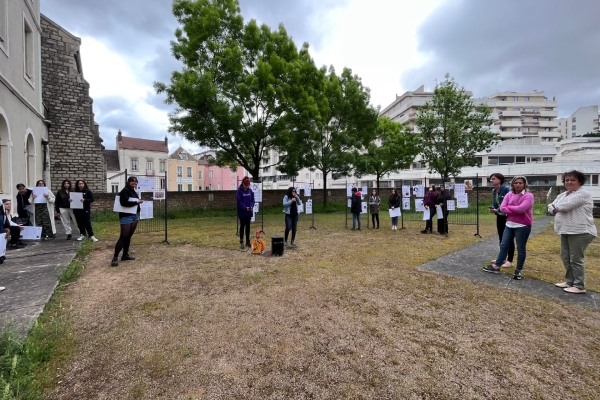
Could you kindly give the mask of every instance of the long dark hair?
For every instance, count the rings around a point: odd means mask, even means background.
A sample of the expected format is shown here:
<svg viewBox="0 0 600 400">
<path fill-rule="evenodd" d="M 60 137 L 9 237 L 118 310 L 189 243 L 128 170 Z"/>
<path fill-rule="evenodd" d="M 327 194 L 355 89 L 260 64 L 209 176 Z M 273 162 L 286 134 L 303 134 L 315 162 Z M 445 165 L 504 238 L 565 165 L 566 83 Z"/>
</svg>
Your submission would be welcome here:
<svg viewBox="0 0 600 400">
<path fill-rule="evenodd" d="M 297 188 L 293 187 L 290 187 L 287 189 L 286 196 L 289 198 L 287 199 L 291 199 L 293 196 L 292 192 Z"/>
<path fill-rule="evenodd" d="M 39 179 L 36 183 L 36 187 L 38 186 L 40 182 L 42 182 L 44 187 L 46 187 L 46 185 L 45 181 L 40 179 L 40 181 Z"/>
<path fill-rule="evenodd" d="M 130 176 L 127 180 L 126 184 L 126 188 L 133 190 L 130 185 L 130 182 L 134 182 L 138 183 L 138 181 L 137 177 L 133 176 Z"/>
<path fill-rule="evenodd" d="M 83 182 L 84 184 L 84 189 L 82 190 L 89 190 L 89 189 L 86 182 L 84 180 L 80 179 L 81 180 L 77 180 L 75 184 L 75 192 L 79 192 L 83 191 L 79 189 L 79 182 Z"/>
<path fill-rule="evenodd" d="M 394 188 L 392 188 L 392 195 L 391 193 L 390 197 L 394 196 L 398 197 L 396 196 L 399 196 L 397 190 Z"/>
<path fill-rule="evenodd" d="M 61 188 L 59 191 L 60 196 L 62 197 L 66 196 L 66 192 L 65 187 L 64 188 L 65 183 L 69 183 L 69 190 L 73 190 L 70 180 L 66 179 L 64 180 L 63 180 L 61 184 Z"/>
</svg>

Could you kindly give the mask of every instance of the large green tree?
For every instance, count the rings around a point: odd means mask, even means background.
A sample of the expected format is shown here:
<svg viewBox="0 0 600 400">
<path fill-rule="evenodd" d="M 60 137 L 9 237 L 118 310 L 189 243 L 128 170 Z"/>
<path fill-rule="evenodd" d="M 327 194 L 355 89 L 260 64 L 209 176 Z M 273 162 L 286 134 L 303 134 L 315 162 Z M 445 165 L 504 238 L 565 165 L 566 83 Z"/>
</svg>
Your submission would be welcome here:
<svg viewBox="0 0 600 400">
<path fill-rule="evenodd" d="M 377 121 L 377 110 L 370 105 L 370 93 L 368 88 L 364 87 L 360 78 L 347 68 L 338 76 L 333 67 L 315 70 L 311 78 L 306 77 L 306 73 L 311 71 L 305 62 L 305 79 L 311 83 L 306 85 L 311 94 L 306 100 L 302 109 L 297 114 L 290 114 L 295 129 L 292 133 L 290 139 L 293 144 L 293 149 L 300 157 L 296 156 L 290 159 L 298 166 L 320 171 L 323 175 L 323 189 L 327 191 L 327 177 L 329 173 L 341 176 L 350 174 L 353 169 L 354 152 L 364 149 L 366 145 L 374 140 Z M 327 206 L 327 196 L 323 196 L 323 205 Z"/>
<path fill-rule="evenodd" d="M 285 114 L 296 113 L 306 96 L 304 88 L 300 83 L 302 65 L 309 59 L 306 44 L 300 52 L 281 24 L 275 32 L 265 25 L 260 26 L 253 20 L 244 25 L 237 0 L 174 0 L 173 13 L 181 26 L 175 32 L 176 40 L 171 43 L 173 55 L 184 64 L 182 70 L 173 72 L 169 84 L 154 82 L 156 93 L 167 93 L 166 103 L 176 103 L 178 107 L 171 113 L 169 131 L 201 146 L 217 150 L 216 164 L 222 166 L 239 164 L 248 170 L 254 179 L 258 180 L 263 152 L 273 147 L 286 147 L 288 123 Z"/>
<path fill-rule="evenodd" d="M 399 123 L 394 122 L 386 117 L 379 117 L 376 130 L 376 140 L 368 144 L 365 152 L 356 155 L 355 168 L 355 175 L 359 177 L 369 174 L 375 175 L 376 179 L 376 185 L 378 192 L 380 187 L 380 178 L 389 173 L 396 172 L 409 167 L 419 152 L 418 144 L 419 140 L 418 136 L 414 134 L 406 127 Z"/>
<path fill-rule="evenodd" d="M 476 158 L 476 153 L 488 150 L 497 140 L 497 136 L 488 129 L 493 122 L 490 108 L 483 104 L 475 105 L 470 99 L 464 88 L 459 88 L 456 82 L 447 74 L 444 81 L 436 85 L 432 100 L 427 102 L 422 108 L 417 111 L 416 125 L 420 133 L 420 153 L 423 160 L 427 164 L 430 173 L 437 173 L 446 181 L 449 177 L 458 175 L 463 167 L 474 166 L 480 166 Z"/>
</svg>

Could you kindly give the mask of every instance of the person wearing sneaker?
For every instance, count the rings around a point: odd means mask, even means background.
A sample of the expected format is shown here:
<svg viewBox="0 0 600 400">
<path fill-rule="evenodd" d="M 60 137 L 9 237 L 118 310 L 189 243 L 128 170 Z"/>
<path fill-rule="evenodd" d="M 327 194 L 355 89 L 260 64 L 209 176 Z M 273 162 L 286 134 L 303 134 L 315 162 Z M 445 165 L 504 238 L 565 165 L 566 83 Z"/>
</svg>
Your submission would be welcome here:
<svg viewBox="0 0 600 400">
<path fill-rule="evenodd" d="M 438 193 L 434 185 L 433 184 L 429 186 L 428 192 L 425 195 L 423 202 L 424 207 L 430 211 L 430 218 L 426 221 L 426 225 L 425 229 L 420 232 L 424 234 L 431 233 L 432 235 L 433 218 L 435 215 Z"/>
<path fill-rule="evenodd" d="M 533 217 L 533 211 L 534 197 L 528 189 L 527 179 L 523 176 L 517 176 L 512 179 L 510 187 L 510 191 L 505 197 L 500 207 L 500 211 L 507 215 L 507 222 L 500 247 L 500 251 L 495 262 L 484 268 L 484 272 L 499 273 L 501 264 L 506 260 L 511 241 L 515 240 L 518 254 L 517 259 L 517 264 L 513 278 L 518 280 L 522 279 L 521 271 L 522 271 L 526 257 L 526 246 L 530 234 Z"/>
<path fill-rule="evenodd" d="M 70 208 L 70 204 L 72 201 L 69 194 L 72 190 L 72 186 L 70 180 L 66 179 L 61 183 L 61 188 L 56 194 L 55 207 L 60 213 L 60 217 L 64 228 L 67 235 L 67 240 L 71 240 L 72 235 L 71 220 L 77 224 L 75 216 L 72 209 Z M 80 231 L 80 235 L 84 234 Z"/>
<path fill-rule="evenodd" d="M 506 185 L 504 185 L 505 177 L 500 173 L 492 173 L 489 179 L 493 186 L 492 195 L 492 205 L 489 209 L 490 213 L 496 214 L 496 225 L 499 238 L 499 243 L 501 244 L 504 231 L 506 226 L 507 219 L 507 215 L 498 210 L 503 201 L 505 196 L 511 189 Z M 514 241 L 510 243 L 508 251 L 507 260 L 500 267 L 512 267 L 514 258 L 515 248 Z"/>
<path fill-rule="evenodd" d="M 240 242 L 240 248 L 244 250 L 244 232 L 246 236 L 246 247 L 251 247 L 250 240 L 250 225 L 253 214 L 253 210 L 255 203 L 254 194 L 250 186 L 251 184 L 249 176 L 245 176 L 236 192 L 236 200 L 238 217 L 240 221 L 240 228 L 239 232 Z"/>
<path fill-rule="evenodd" d="M 377 190 L 373 188 L 369 201 L 369 205 L 372 222 L 373 228 L 378 229 L 379 229 L 379 213 L 381 201 L 380 197 L 377 194 Z"/>
<path fill-rule="evenodd" d="M 352 230 L 356 230 L 356 224 L 358 221 L 358 230 L 361 230 L 361 223 L 360 216 L 362 209 L 362 198 L 361 194 L 356 187 L 353 187 L 351 191 L 352 191 L 351 202 L 351 211 L 353 218 L 353 225 Z"/>
<path fill-rule="evenodd" d="M 119 212 L 120 224 L 120 236 L 115 246 L 114 255 L 110 266 L 119 266 L 119 261 L 118 257 L 121 251 L 124 251 L 120 261 L 136 260 L 128 254 L 132 237 L 136 229 L 139 219 L 140 205 L 144 202 L 139 197 L 137 192 L 135 191 L 138 181 L 135 176 L 130 176 L 127 181 L 126 185 L 119 193 L 119 202 L 122 207 L 129 208 L 138 206 L 132 210 L 136 211 L 132 213 L 124 212 Z"/>
<path fill-rule="evenodd" d="M 287 245 L 289 235 L 290 231 L 292 232 L 291 241 L 292 247 L 295 247 L 295 240 L 297 228 L 298 218 L 298 207 L 302 205 L 302 202 L 296 191 L 295 187 L 289 187 L 283 199 L 283 205 L 284 207 L 283 211 L 285 214 L 285 244 Z"/>
<path fill-rule="evenodd" d="M 559 195 L 548 207 L 548 212 L 555 216 L 554 225 L 554 231 L 561 236 L 561 257 L 565 270 L 565 281 L 554 285 L 560 288 L 563 288 L 565 292 L 575 294 L 582 294 L 586 292 L 584 283 L 585 273 L 584 253 L 591 242 L 597 235 L 597 230 L 593 218 L 593 200 L 590 193 L 582 189 L 585 182 L 585 175 L 576 170 L 563 174 L 563 183 L 567 191 Z"/>
<path fill-rule="evenodd" d="M 48 189 L 43 195 L 45 202 L 39 203 L 35 201 L 37 197 L 34 192 L 33 198 L 35 203 L 34 214 L 35 214 L 34 218 L 36 226 L 41 226 L 42 230 L 41 237 L 44 239 L 51 238 L 55 238 L 56 230 L 54 219 L 54 211 L 55 195 Z M 36 183 L 36 187 L 42 187 L 46 188 L 45 180 L 38 180 Z"/>
<path fill-rule="evenodd" d="M 3 199 L 1 212 L 3 220 L 3 225 L 5 229 L 8 229 L 8 234 L 10 237 L 10 241 L 7 245 L 8 250 L 20 249 L 26 246 L 20 239 L 21 234 L 20 233 L 24 228 L 24 226 L 20 224 L 14 223 L 11 215 L 12 205 L 11 200 L 7 199 Z"/>
<path fill-rule="evenodd" d="M 400 198 L 398 194 L 396 188 L 392 189 L 391 194 L 388 200 L 388 208 L 392 210 L 393 210 L 400 207 Z M 397 230 L 398 222 L 398 217 L 393 217 L 391 218 L 392 222 L 392 230 Z"/>
<path fill-rule="evenodd" d="M 76 218 L 78 227 L 81 233 L 80 237 L 76 240 L 80 241 L 84 239 L 86 234 L 92 241 L 96 242 L 99 240 L 95 238 L 92 228 L 91 219 L 91 205 L 94 201 L 93 193 L 89 189 L 86 182 L 83 180 L 77 180 L 75 186 L 75 192 L 80 192 L 84 195 L 81 201 L 83 204 L 83 209 L 74 209 L 73 211 Z"/>
</svg>

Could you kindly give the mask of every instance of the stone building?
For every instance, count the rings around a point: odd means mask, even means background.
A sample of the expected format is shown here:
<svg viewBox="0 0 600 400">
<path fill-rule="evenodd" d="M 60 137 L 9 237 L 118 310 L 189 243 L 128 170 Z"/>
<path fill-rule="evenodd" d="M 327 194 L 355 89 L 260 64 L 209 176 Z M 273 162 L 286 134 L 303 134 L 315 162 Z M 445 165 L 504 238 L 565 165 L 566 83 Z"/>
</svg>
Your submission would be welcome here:
<svg viewBox="0 0 600 400">
<path fill-rule="evenodd" d="M 106 169 L 103 154 L 104 147 L 99 134 L 99 126 L 94 122 L 93 101 L 89 94 L 89 83 L 84 79 L 80 53 L 81 39 L 76 37 L 42 14 L 40 19 L 42 35 L 41 45 L 42 99 L 48 110 L 48 117 L 50 124 L 48 135 L 50 154 L 50 166 L 52 189 L 58 190 L 63 179 L 84 179 L 92 191 L 106 192 Z"/>
</svg>

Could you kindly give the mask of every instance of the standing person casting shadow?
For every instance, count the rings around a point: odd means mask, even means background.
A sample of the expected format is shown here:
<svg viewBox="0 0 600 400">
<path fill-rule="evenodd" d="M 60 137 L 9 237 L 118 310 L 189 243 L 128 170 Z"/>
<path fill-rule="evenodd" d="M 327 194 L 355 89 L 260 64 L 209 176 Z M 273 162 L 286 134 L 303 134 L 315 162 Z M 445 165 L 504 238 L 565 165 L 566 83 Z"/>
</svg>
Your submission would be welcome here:
<svg viewBox="0 0 600 400">
<path fill-rule="evenodd" d="M 253 210 L 255 202 L 254 194 L 250 186 L 250 178 L 246 175 L 242 180 L 242 182 L 239 187 L 236 194 L 236 199 L 238 215 L 240 222 L 240 228 L 239 232 L 240 240 L 240 248 L 244 250 L 244 232 L 246 236 L 246 246 L 250 248 L 251 247 L 250 240 L 250 225 L 253 214 Z"/>
<path fill-rule="evenodd" d="M 360 215 L 362 207 L 361 206 L 361 194 L 356 187 L 352 187 L 351 206 L 351 212 L 353 217 L 353 221 L 352 230 L 356 230 L 356 222 L 358 222 L 358 230 L 361 230 L 361 224 Z"/>
<path fill-rule="evenodd" d="M 494 173 L 490 175 L 490 181 L 494 187 L 492 191 L 492 207 L 490 207 L 490 212 L 496 214 L 496 223 L 499 239 L 499 243 L 501 244 L 503 235 L 506 225 L 507 219 L 507 215 L 500 211 L 500 206 L 501 206 L 505 196 L 509 193 L 510 189 L 507 185 L 504 185 L 505 177 L 499 173 Z M 512 267 L 514 258 L 515 248 L 514 240 L 509 246 L 507 260 L 500 267 Z"/>
<path fill-rule="evenodd" d="M 292 233 L 291 240 L 291 246 L 296 248 L 295 240 L 297 228 L 298 218 L 298 207 L 302 205 L 302 201 L 297 194 L 295 187 L 289 187 L 283 199 L 283 203 L 285 216 L 285 246 L 289 245 L 288 244 L 288 238 L 290 229 Z"/>
<path fill-rule="evenodd" d="M 81 200 L 83 204 L 83 209 L 73 209 L 77 221 L 78 227 L 81 233 L 80 237 L 76 240 L 80 241 L 85 239 L 86 235 L 94 242 L 98 242 L 98 239 L 94 235 L 91 222 L 91 204 L 95 201 L 92 193 L 87 184 L 84 180 L 77 180 L 75 186 L 75 192 L 81 192 L 83 196 Z"/>
<path fill-rule="evenodd" d="M 119 202 L 122 207 L 131 207 L 136 206 L 136 213 L 131 213 L 119 212 L 120 224 L 120 236 L 116 244 L 113 258 L 111 262 L 111 266 L 119 266 L 118 256 L 122 249 L 124 251 L 120 261 L 136 260 L 128 254 L 132 237 L 136 229 L 139 219 L 140 206 L 138 206 L 144 202 L 139 197 L 135 190 L 137 186 L 138 182 L 137 178 L 132 176 L 128 178 L 126 185 L 119 193 Z"/>
<path fill-rule="evenodd" d="M 42 196 L 46 199 L 46 203 L 35 203 L 35 224 L 42 227 L 41 237 L 45 240 L 55 238 L 56 230 L 54 219 L 54 210 L 55 196 L 51 191 L 47 191 Z M 39 179 L 36 183 L 36 187 L 46 187 L 45 181 Z M 33 194 L 34 201 L 37 196 Z"/>
<path fill-rule="evenodd" d="M 372 193 L 372 194 L 369 200 L 370 211 L 372 220 L 372 224 L 374 228 L 379 229 L 380 222 L 379 219 L 379 213 L 381 201 L 380 197 L 377 194 L 377 190 L 373 188 Z"/>
<path fill-rule="evenodd" d="M 400 201 L 401 201 L 396 189 L 394 189 L 396 188 L 392 189 L 391 194 L 388 200 L 388 205 L 389 209 L 393 210 L 400 207 Z M 400 218 L 396 216 L 391 218 L 392 224 L 392 230 L 397 230 L 398 222 L 398 218 Z"/>
<path fill-rule="evenodd" d="M 428 191 L 425 195 L 423 203 L 425 208 L 429 210 L 430 216 L 428 220 L 426 220 L 426 225 L 425 229 L 420 232 L 424 234 L 431 233 L 432 235 L 433 231 L 432 230 L 433 218 L 435 214 L 438 195 L 438 193 L 436 190 L 435 185 L 431 184 L 429 187 Z"/>
<path fill-rule="evenodd" d="M 437 223 L 438 235 L 448 235 L 448 217 L 449 213 L 447 209 L 447 200 L 453 200 L 449 192 L 445 190 L 445 186 L 442 184 L 440 187 L 440 191 L 437 197 L 436 204 L 440 205 L 442 210 L 443 219 L 438 218 Z"/>
</svg>

